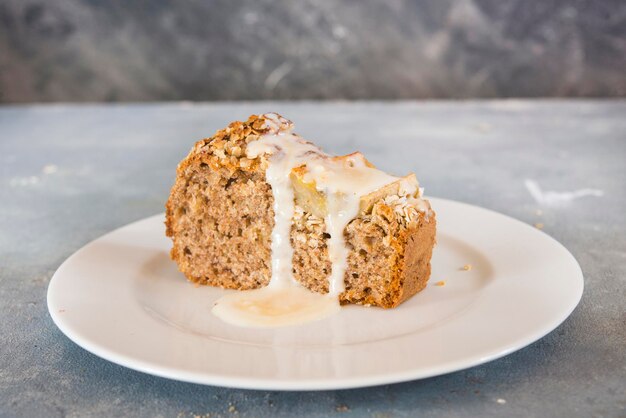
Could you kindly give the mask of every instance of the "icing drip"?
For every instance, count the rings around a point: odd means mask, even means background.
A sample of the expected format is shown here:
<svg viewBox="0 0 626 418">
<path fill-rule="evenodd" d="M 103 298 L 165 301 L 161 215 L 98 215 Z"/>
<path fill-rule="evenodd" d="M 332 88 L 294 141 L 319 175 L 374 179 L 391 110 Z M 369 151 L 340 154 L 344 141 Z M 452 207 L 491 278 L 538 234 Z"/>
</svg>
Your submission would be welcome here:
<svg viewBox="0 0 626 418">
<path fill-rule="evenodd" d="M 358 215 L 360 204 L 360 198 L 398 179 L 372 167 L 368 167 L 363 158 L 356 154 L 345 159 L 340 160 L 331 158 L 316 159 L 306 162 L 308 171 L 304 180 L 314 181 L 318 190 L 326 196 L 327 201 L 328 213 L 325 217 L 326 232 L 330 235 L 328 242 L 328 251 L 332 268 L 329 280 L 329 291 L 331 295 L 337 296 L 345 290 L 344 277 L 347 266 L 347 258 L 350 251 L 345 242 L 344 231 L 349 222 Z"/>
<path fill-rule="evenodd" d="M 265 179 L 271 186 L 274 199 L 274 226 L 271 237 L 272 273 L 269 285 L 265 288 L 228 294 L 216 302 L 213 313 L 225 321 L 239 326 L 272 327 L 291 325 L 321 319 L 339 310 L 339 295 L 345 290 L 344 281 L 349 250 L 344 238 L 344 231 L 349 222 L 358 215 L 360 208 L 360 198 L 400 179 L 399 193 L 403 196 L 421 195 L 416 185 L 373 168 L 358 152 L 344 157 L 331 157 L 312 144 L 293 133 L 291 123 L 275 114 L 265 114 L 268 132 L 258 140 L 247 144 L 247 157 L 252 159 L 265 155 L 268 162 Z M 292 169 L 306 165 L 304 180 L 309 183 L 314 182 L 317 191 L 323 193 L 326 199 L 327 213 L 325 217 L 326 232 L 330 235 L 327 246 L 332 268 L 329 279 L 329 293 L 325 295 L 311 292 L 297 283 L 293 276 L 293 250 L 290 240 L 292 221 L 295 209 L 294 192 L 290 177 Z"/>
</svg>

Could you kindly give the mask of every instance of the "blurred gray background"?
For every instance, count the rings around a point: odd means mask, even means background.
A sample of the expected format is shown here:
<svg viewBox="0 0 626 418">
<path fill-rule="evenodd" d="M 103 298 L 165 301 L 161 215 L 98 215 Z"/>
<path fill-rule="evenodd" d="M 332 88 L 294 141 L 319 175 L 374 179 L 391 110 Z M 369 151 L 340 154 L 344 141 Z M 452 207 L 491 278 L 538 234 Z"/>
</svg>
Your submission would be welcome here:
<svg viewBox="0 0 626 418">
<path fill-rule="evenodd" d="M 308 1 L 150 0 L 0 0 L 0 102 L 291 99 L 365 99 L 515 97 L 614 97 L 626 95 L 626 0 L 570 1 L 548 0 L 419 0 Z"/>
</svg>

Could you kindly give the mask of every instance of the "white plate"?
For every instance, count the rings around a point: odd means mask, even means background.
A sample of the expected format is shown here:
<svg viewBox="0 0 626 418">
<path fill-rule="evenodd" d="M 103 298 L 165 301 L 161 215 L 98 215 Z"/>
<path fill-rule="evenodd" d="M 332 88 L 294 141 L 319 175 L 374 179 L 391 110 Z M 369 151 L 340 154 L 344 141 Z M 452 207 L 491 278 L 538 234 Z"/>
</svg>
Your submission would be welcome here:
<svg viewBox="0 0 626 418">
<path fill-rule="evenodd" d="M 86 350 L 115 363 L 147 373 L 188 382 L 241 388 L 283 390 L 313 390 L 351 388 L 398 382 L 438 375 L 463 369 L 501 357 L 532 343 L 558 326 L 572 312 L 582 295 L 583 279 L 579 264 L 564 247 L 544 233 L 506 216 L 473 206 L 441 199 L 430 199 L 438 217 L 438 245 L 435 249 L 431 281 L 426 289 L 396 309 L 386 310 L 353 306 L 344 307 L 338 315 L 307 325 L 277 329 L 249 329 L 229 326 L 211 314 L 212 303 L 226 291 L 220 289 L 194 286 L 186 281 L 168 256 L 170 241 L 164 236 L 163 215 L 147 218 L 114 231 L 85 246 L 69 258 L 55 273 L 48 288 L 48 307 L 54 322 L 71 339 Z M 461 270 L 465 264 L 471 264 L 471 271 Z M 445 281 L 445 286 L 435 286 L 437 281 Z"/>
</svg>

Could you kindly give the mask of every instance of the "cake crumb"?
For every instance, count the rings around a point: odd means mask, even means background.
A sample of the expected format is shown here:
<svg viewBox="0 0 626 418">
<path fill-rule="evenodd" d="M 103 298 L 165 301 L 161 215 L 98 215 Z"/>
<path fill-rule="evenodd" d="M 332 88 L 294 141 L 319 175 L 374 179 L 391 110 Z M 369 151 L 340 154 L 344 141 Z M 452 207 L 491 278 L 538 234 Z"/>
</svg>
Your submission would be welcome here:
<svg viewBox="0 0 626 418">
<path fill-rule="evenodd" d="M 536 228 L 541 230 L 542 228 L 543 230 L 544 224 L 542 223 L 535 223 L 534 225 Z"/>
<path fill-rule="evenodd" d="M 42 173 L 46 175 L 48 175 L 56 173 L 58 171 L 58 167 L 56 165 L 52 164 L 46 164 L 42 169 Z"/>
<path fill-rule="evenodd" d="M 505 404 L 506 402 L 506 400 L 501 398 L 498 398 L 497 401 L 498 404 Z"/>
<path fill-rule="evenodd" d="M 487 133 L 491 131 L 493 126 L 487 123 L 481 122 L 476 124 L 475 123 L 474 127 L 478 132 L 483 133 Z"/>
<path fill-rule="evenodd" d="M 434 284 L 437 286 L 445 286 L 446 282 L 442 280 L 443 281 L 439 281 Z"/>
<path fill-rule="evenodd" d="M 236 408 L 233 404 L 229 404 L 228 411 L 229 413 L 234 414 L 238 414 L 238 412 Z"/>
<path fill-rule="evenodd" d="M 471 264 L 467 264 L 462 267 L 463 272 L 464 271 L 470 271 L 472 269 L 472 265 Z"/>
<path fill-rule="evenodd" d="M 341 404 L 336 407 L 336 411 L 339 412 L 346 412 L 350 410 L 350 409 L 347 405 Z"/>
</svg>

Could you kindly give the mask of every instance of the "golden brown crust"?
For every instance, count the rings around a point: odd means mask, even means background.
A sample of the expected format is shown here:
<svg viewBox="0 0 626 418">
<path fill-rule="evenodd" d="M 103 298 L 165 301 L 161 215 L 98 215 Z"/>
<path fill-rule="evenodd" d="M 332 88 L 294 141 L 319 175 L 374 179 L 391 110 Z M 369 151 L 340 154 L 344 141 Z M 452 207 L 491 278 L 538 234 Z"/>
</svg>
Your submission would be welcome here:
<svg viewBox="0 0 626 418">
<path fill-rule="evenodd" d="M 247 122 L 234 121 L 227 128 L 219 130 L 211 137 L 197 141 L 187 156 L 178 164 L 176 181 L 166 205 L 166 235 L 174 238 L 174 231 L 172 225 L 174 207 L 175 203 L 172 198 L 179 181 L 184 180 L 187 168 L 195 164 L 206 164 L 213 170 L 217 172 L 233 172 L 237 170 L 254 171 L 258 169 L 256 161 L 244 158 L 246 145 L 266 130 L 263 126 L 264 120 L 252 114 Z"/>
<path fill-rule="evenodd" d="M 410 230 L 404 237 L 404 254 L 400 276 L 401 289 L 398 297 L 390 307 L 395 307 L 425 288 L 430 277 L 431 271 L 431 262 L 432 252 L 436 243 L 436 215 L 432 211 L 429 217 L 421 216 L 417 225 Z"/>
</svg>

